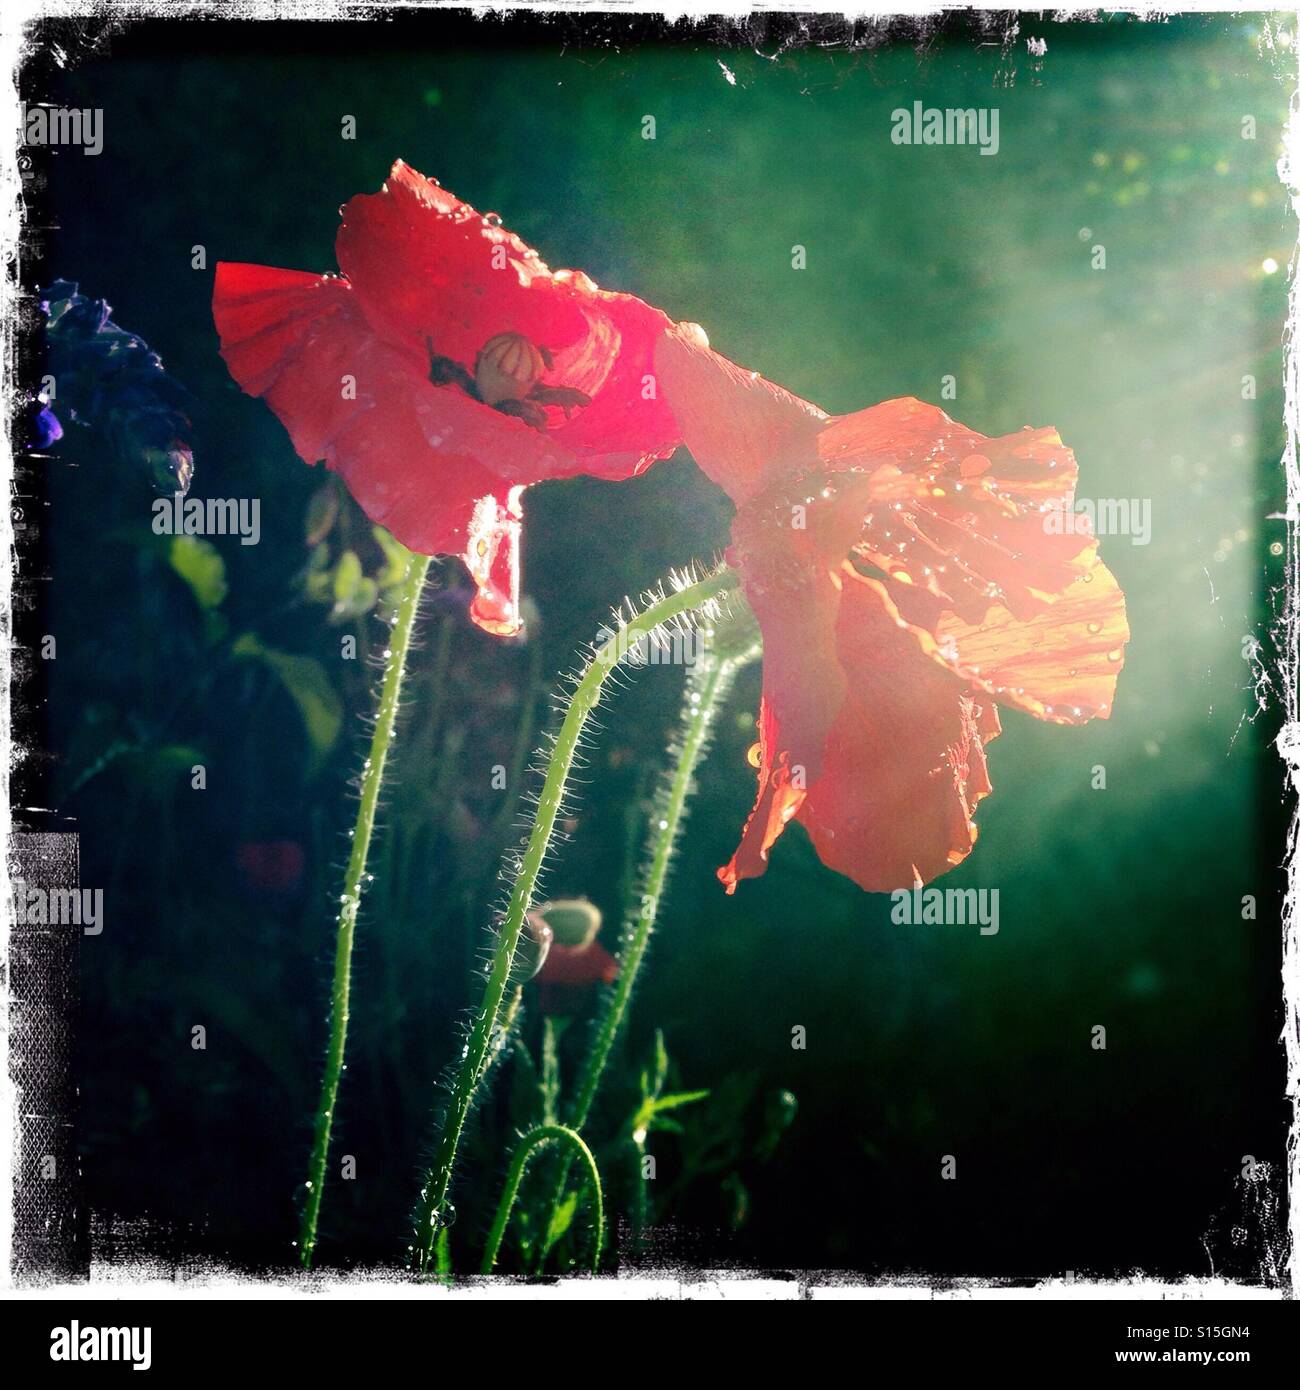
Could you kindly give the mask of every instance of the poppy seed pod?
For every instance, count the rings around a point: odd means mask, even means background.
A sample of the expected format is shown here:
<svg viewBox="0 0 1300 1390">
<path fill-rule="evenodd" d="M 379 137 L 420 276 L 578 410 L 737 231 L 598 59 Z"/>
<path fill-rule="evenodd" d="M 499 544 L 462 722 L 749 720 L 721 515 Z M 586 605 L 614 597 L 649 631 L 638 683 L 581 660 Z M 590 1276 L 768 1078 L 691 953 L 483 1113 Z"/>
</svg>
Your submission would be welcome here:
<svg viewBox="0 0 1300 1390">
<path fill-rule="evenodd" d="M 528 913 L 525 919 L 524 929 L 520 934 L 508 978 L 509 986 L 521 986 L 534 978 L 546 962 L 553 940 L 553 933 L 547 922 L 535 913 Z"/>
<path fill-rule="evenodd" d="M 486 343 L 477 356 L 474 377 L 479 396 L 485 404 L 495 406 L 505 400 L 523 400 L 540 379 L 546 369 L 542 351 L 521 333 L 506 332 L 496 335 Z"/>
</svg>

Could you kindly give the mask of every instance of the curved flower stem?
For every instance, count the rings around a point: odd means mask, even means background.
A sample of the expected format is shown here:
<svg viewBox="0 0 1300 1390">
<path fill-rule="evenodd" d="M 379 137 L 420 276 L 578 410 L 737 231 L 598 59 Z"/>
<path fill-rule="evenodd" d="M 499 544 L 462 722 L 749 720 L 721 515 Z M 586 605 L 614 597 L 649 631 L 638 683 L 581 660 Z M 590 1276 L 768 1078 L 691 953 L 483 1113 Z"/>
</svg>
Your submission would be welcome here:
<svg viewBox="0 0 1300 1390">
<path fill-rule="evenodd" d="M 732 572 L 726 569 L 650 603 L 640 614 L 620 624 L 616 632 L 596 650 L 578 680 L 551 751 L 534 821 L 515 877 L 504 919 L 497 933 L 483 994 L 464 1049 L 428 1178 L 421 1191 L 415 1219 L 414 1263 L 420 1273 L 428 1269 L 438 1229 L 448 1206 L 448 1195 L 461 1136 L 481 1072 L 484 1057 L 495 1029 L 518 939 L 550 841 L 583 729 L 599 697 L 602 685 L 621 660 L 658 627 L 713 601 L 737 582 Z"/>
<path fill-rule="evenodd" d="M 528 1162 L 535 1151 L 546 1143 L 563 1142 L 568 1147 L 570 1161 L 576 1154 L 586 1167 L 593 1202 L 594 1236 L 592 1259 L 592 1272 L 597 1273 L 604 1243 L 604 1208 L 602 1188 L 598 1168 L 590 1149 L 575 1131 L 563 1125 L 547 1124 L 535 1128 L 523 1137 L 515 1151 L 489 1235 L 481 1267 L 481 1274 L 490 1274 L 495 1264 L 500 1248 Z"/>
<path fill-rule="evenodd" d="M 737 672 L 757 654 L 757 646 L 734 656 L 721 656 L 711 647 L 707 635 L 688 677 L 681 720 L 682 726 L 653 814 L 646 865 L 641 882 L 640 900 L 626 920 L 616 985 L 610 993 L 593 1038 L 567 1119 L 575 1132 L 586 1124 L 614 1043 L 626 1012 L 656 921 L 676 839 L 681 828 L 697 765 L 707 746 L 714 717 L 725 700 Z M 549 1252 L 549 1234 L 568 1176 L 572 1157 L 565 1156 L 543 1220 L 542 1262 Z"/>
<path fill-rule="evenodd" d="M 688 684 L 683 719 L 686 727 L 681 740 L 676 765 L 671 771 L 667 794 L 652 828 L 649 865 L 643 881 L 640 906 L 627 923 L 617 982 L 610 996 L 590 1050 L 570 1115 L 571 1125 L 579 1131 L 586 1122 L 614 1042 L 626 1011 L 653 929 L 675 842 L 687 803 L 696 764 L 706 744 L 712 719 L 734 680 L 735 666 L 709 653 L 697 662 Z"/>
<path fill-rule="evenodd" d="M 336 948 L 331 994 L 330 1028 L 298 1244 L 301 1266 L 310 1268 L 317 1240 L 317 1229 L 327 1164 L 333 1118 L 344 1060 L 349 1013 L 351 959 L 356 924 L 387 755 L 392 744 L 402 682 L 421 595 L 430 565 L 430 557 L 412 554 L 388 641 L 386 661 L 372 737 L 360 780 L 360 795 L 337 922 Z"/>
</svg>

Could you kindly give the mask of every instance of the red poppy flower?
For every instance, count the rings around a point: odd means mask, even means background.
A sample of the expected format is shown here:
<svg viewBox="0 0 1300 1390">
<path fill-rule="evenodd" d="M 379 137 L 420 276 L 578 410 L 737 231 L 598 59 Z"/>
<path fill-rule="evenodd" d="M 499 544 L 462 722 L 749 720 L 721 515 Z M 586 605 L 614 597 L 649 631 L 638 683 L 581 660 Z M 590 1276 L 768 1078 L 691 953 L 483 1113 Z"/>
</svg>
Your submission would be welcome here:
<svg viewBox="0 0 1300 1390">
<path fill-rule="evenodd" d="M 590 997 L 593 989 L 600 984 L 612 984 L 617 977 L 619 968 L 617 960 L 596 941 L 577 946 L 567 946 L 555 941 L 534 981 L 539 988 L 539 1006 L 543 1014 L 570 1014 L 580 1011 Z"/>
<path fill-rule="evenodd" d="M 1128 632 L 1123 595 L 1078 516 L 1061 526 L 1077 477 L 1075 459 L 1052 428 L 988 439 L 914 398 L 894 400 L 835 418 L 712 352 L 685 324 L 662 339 L 657 355 L 658 378 L 695 460 L 737 503 L 730 554 L 764 634 L 764 673 L 757 748 L 758 798 L 734 858 L 718 874 L 728 888 L 765 870 L 769 850 L 791 817 L 804 824 L 822 861 L 871 891 L 888 891 L 930 880 L 963 860 L 975 843 L 974 807 L 991 790 L 984 748 L 1000 731 L 997 704 L 1010 705 L 1052 722 L 1070 724 L 1109 714 Z"/>
<path fill-rule="evenodd" d="M 471 614 L 481 627 L 504 636 L 519 630 L 519 554 L 522 490 L 537 481 L 583 474 L 609 479 L 625 479 L 672 452 L 679 441 L 672 415 L 650 387 L 654 344 L 670 323 L 662 313 L 632 296 L 602 291 L 581 271 L 552 271 L 520 239 L 399 160 L 379 194 L 356 196 L 345 205 L 335 247 L 342 277 L 228 263 L 217 266 L 213 307 L 223 358 L 242 389 L 265 399 L 285 425 L 301 458 L 337 470 L 367 514 L 415 552 L 462 555 L 479 589 Z"/>
</svg>

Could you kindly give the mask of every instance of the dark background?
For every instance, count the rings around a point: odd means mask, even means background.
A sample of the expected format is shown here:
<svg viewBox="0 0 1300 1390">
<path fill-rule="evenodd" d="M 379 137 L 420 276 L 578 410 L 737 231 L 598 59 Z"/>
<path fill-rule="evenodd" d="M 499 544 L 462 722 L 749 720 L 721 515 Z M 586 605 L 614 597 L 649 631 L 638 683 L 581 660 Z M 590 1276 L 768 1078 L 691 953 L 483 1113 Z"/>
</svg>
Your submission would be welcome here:
<svg viewBox="0 0 1300 1390">
<path fill-rule="evenodd" d="M 220 361 L 208 303 L 218 259 L 332 270 L 337 206 L 404 159 L 514 229 L 544 255 L 706 326 L 716 348 L 836 412 L 960 381 L 952 414 L 988 434 L 1052 423 L 1079 454 L 1083 496 L 1152 499 L 1152 544 L 1112 537 L 1102 550 L 1127 592 L 1133 634 L 1112 720 L 1074 731 L 1006 714 L 977 850 L 943 885 L 999 888 L 1002 931 L 891 925 L 889 905 L 821 867 L 797 827 L 785 834 L 766 877 L 726 899 L 714 879 L 749 807 L 757 670 L 742 680 L 706 768 L 617 1071 L 591 1131 L 614 1168 L 634 1078 L 662 1027 L 678 1085 L 713 1093 L 681 1114 L 685 1135 L 656 1135 L 661 1256 L 693 1263 L 1010 1277 L 1083 1272 L 1262 1276 L 1271 1232 L 1255 1227 L 1264 1189 L 1239 1183 L 1245 1154 L 1278 1166 L 1284 1150 L 1278 927 L 1282 815 L 1271 711 L 1257 718 L 1243 638 L 1267 632 L 1282 529 L 1280 346 L 1292 224 L 1274 166 L 1294 63 L 1267 16 L 1065 25 L 960 21 L 890 27 L 782 20 L 667 28 L 609 18 L 473 20 L 445 13 L 356 24 L 49 25 L 34 33 L 23 97 L 104 110 L 105 152 L 32 151 L 26 284 L 73 278 L 155 348 L 196 399 L 196 496 L 260 498 L 262 543 L 216 538 L 228 592 L 205 607 L 151 534 L 148 480 L 82 430 L 33 464 L 19 639 L 58 634 L 58 662 L 32 665 L 18 696 L 30 755 L 14 776 L 18 825 L 80 832 L 82 883 L 105 888 L 105 935 L 82 943 L 77 1073 L 83 1252 L 216 1257 L 259 1270 L 289 1263 L 318 1080 L 333 921 L 373 672 L 338 658 L 342 633 L 380 649 L 375 617 L 335 615 L 304 589 L 306 515 L 322 475 L 301 465 L 271 412 L 233 386 Z M 517 795 L 490 791 L 489 767 L 512 761 L 524 712 L 546 719 L 545 692 L 622 596 L 726 545 L 729 505 L 682 454 L 630 484 L 547 484 L 529 492 L 525 585 L 539 616 L 528 645 L 496 643 L 467 626 L 459 564 L 446 562 L 426 619 L 358 941 L 351 1043 L 332 1153 L 356 1155 L 357 1180 L 330 1182 L 319 1261 L 399 1263 L 441 1079 L 454 1053 Z M 680 689 L 677 671 L 651 670 L 608 707 L 572 835 L 547 884 L 601 905 L 610 947 Z M 464 1155 L 453 1245 L 476 1252 L 502 1175 L 519 1083 L 503 1075 Z M 913 102 L 1001 109 L 1001 152 L 893 146 L 889 112 Z M 382 555 L 347 503 L 323 543 L 377 571 Z M 231 644 L 248 633 L 311 666 L 237 658 Z M 774 1147 L 764 1141 L 779 1091 L 797 1097 L 798 1116 Z"/>
</svg>

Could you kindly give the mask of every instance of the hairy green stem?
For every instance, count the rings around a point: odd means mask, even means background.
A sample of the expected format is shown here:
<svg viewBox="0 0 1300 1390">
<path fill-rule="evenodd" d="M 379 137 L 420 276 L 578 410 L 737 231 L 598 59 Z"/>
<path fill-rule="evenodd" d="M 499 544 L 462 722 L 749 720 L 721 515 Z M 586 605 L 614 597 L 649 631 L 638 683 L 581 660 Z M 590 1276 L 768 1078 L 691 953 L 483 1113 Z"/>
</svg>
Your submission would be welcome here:
<svg viewBox="0 0 1300 1390">
<path fill-rule="evenodd" d="M 596 1032 L 570 1113 L 570 1125 L 579 1130 L 585 1125 L 614 1042 L 626 1011 L 653 930 L 675 843 L 685 811 L 697 762 L 708 740 L 709 727 L 734 678 L 734 667 L 710 654 L 703 656 L 692 671 L 683 716 L 686 725 L 666 798 L 651 831 L 651 856 L 642 887 L 641 902 L 630 920 L 619 962 L 619 974 Z"/>
<path fill-rule="evenodd" d="M 647 864 L 641 882 L 640 902 L 630 911 L 625 926 L 617 980 L 600 1017 L 567 1118 L 574 1131 L 581 1131 L 588 1119 L 618 1032 L 623 1022 L 654 927 L 673 852 L 689 800 L 695 769 L 708 743 L 712 722 L 728 693 L 738 670 L 756 654 L 757 648 L 723 658 L 712 647 L 705 632 L 703 650 L 698 653 L 687 680 L 680 735 L 654 811 L 649 838 Z M 565 1156 L 544 1214 L 541 1261 L 550 1253 L 546 1242 L 568 1178 L 572 1158 Z"/>
<path fill-rule="evenodd" d="M 317 1240 L 317 1229 L 325 1179 L 333 1120 L 344 1061 L 349 1015 L 352 953 L 357 917 L 365 881 L 366 865 L 387 757 L 393 740 L 402 682 L 421 595 L 430 565 L 429 556 L 412 555 L 388 641 L 385 665 L 373 732 L 360 780 L 360 795 L 337 921 L 336 945 L 331 995 L 330 1028 L 298 1243 L 300 1263 L 310 1269 Z"/>
<path fill-rule="evenodd" d="M 491 1229 L 482 1262 L 481 1273 L 489 1275 L 494 1267 L 528 1162 L 536 1150 L 548 1143 L 561 1142 L 567 1146 L 570 1161 L 576 1156 L 585 1166 L 592 1198 L 594 1233 L 591 1271 L 597 1273 L 604 1243 L 604 1201 L 599 1173 L 594 1157 L 583 1139 L 573 1129 L 557 1124 L 544 1124 L 533 1129 L 522 1138 L 514 1153 Z"/>
<path fill-rule="evenodd" d="M 602 685 L 622 659 L 657 628 L 707 604 L 736 584 L 732 572 L 724 570 L 661 598 L 624 623 L 595 652 L 578 681 L 553 744 L 535 816 L 514 881 L 505 915 L 497 933 L 481 1001 L 475 1014 L 440 1133 L 430 1174 L 421 1191 L 415 1219 L 414 1262 L 418 1272 L 427 1270 L 439 1226 L 445 1218 L 455 1162 L 466 1119 L 471 1108 L 484 1057 L 495 1028 L 519 936 L 546 855 L 583 730 L 600 695 Z"/>
</svg>

